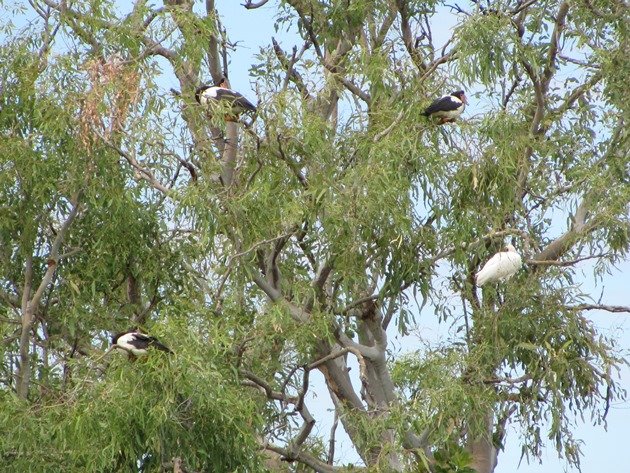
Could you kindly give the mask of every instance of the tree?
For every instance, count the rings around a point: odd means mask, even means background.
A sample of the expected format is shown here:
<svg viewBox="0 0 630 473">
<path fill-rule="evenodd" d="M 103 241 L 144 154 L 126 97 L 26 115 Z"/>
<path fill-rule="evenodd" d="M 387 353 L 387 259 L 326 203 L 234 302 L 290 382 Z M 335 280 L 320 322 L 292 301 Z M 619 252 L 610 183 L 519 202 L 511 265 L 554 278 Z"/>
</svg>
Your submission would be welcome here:
<svg viewBox="0 0 630 473">
<path fill-rule="evenodd" d="M 195 87 L 230 75 L 228 59 L 233 47 L 212 0 L 201 6 L 186 0 L 167 0 L 160 7 L 138 0 L 131 7 L 103 0 L 78 3 L 34 0 L 26 7 L 5 6 L 27 27 L 4 24 L 2 49 L 0 269 L 1 390 L 2 460 L 15 471 L 53 471 L 62 462 L 66 471 L 261 471 L 282 471 L 288 462 L 322 472 L 348 469 L 312 430 L 318 416 L 305 401 L 313 371 L 322 372 L 338 418 L 369 471 L 494 471 L 508 422 L 523 429 L 523 454 L 537 456 L 546 434 L 571 464 L 579 464 L 580 452 L 569 427 L 570 416 L 587 412 L 603 420 L 611 400 L 623 395 L 615 384 L 615 371 L 623 360 L 584 316 L 591 309 L 630 312 L 630 308 L 596 304 L 574 281 L 577 263 L 592 258 L 600 276 L 629 253 L 629 194 L 626 80 L 629 74 L 627 5 L 618 1 L 474 3 L 462 6 L 409 0 L 286 0 L 275 4 L 277 27 L 294 30 L 298 44 L 282 44 L 271 37 L 250 73 L 258 89 L 258 115 L 230 121 L 195 102 Z M 413 328 L 417 307 L 434 307 L 436 318 L 455 327 L 453 341 L 392 357 L 387 336 Z M 107 351 L 110 333 L 140 325 L 172 348 L 175 356 L 157 353 L 134 363 Z M 486 108 L 467 111 L 455 125 L 438 126 L 421 115 L 434 96 L 461 85 Z M 514 242 L 525 260 L 524 268 L 507 283 L 475 287 L 474 272 L 507 241 Z M 457 22 L 450 40 L 439 39 L 446 14 Z M 243 14 L 269 3 L 246 1 Z M 165 89 L 165 79 L 179 83 L 177 89 Z"/>
</svg>

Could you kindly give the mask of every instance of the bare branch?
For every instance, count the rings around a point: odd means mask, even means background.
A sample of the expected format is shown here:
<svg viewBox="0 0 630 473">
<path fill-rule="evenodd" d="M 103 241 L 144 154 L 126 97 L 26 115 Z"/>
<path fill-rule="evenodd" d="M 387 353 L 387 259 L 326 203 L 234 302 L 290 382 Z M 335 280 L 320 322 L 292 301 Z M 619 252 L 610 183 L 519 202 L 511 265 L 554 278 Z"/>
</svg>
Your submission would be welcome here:
<svg viewBox="0 0 630 473">
<path fill-rule="evenodd" d="M 378 348 L 361 344 L 356 342 L 348 337 L 345 333 L 341 332 L 338 328 L 336 335 L 339 342 L 342 346 L 346 348 L 357 356 L 361 361 L 363 358 L 367 358 L 371 360 L 376 360 L 381 358 L 381 352 Z"/>
<path fill-rule="evenodd" d="M 43 295 L 44 291 L 52 279 L 60 258 L 59 255 L 60 248 L 70 227 L 75 219 L 81 206 L 80 201 L 83 192 L 77 192 L 71 199 L 73 206 L 61 228 L 57 231 L 57 235 L 53 243 L 48 259 L 48 267 L 46 272 L 40 283 L 39 287 L 33 297 L 29 302 L 29 307 L 34 308 L 38 306 Z"/>
<path fill-rule="evenodd" d="M 143 23 L 143 30 L 146 30 L 155 19 L 164 12 L 167 10 L 163 7 L 160 7 L 155 10 L 151 11 Z"/>
<path fill-rule="evenodd" d="M 630 307 L 626 306 L 618 306 L 595 304 L 581 304 L 576 306 L 568 306 L 567 308 L 571 310 L 579 311 L 590 310 L 600 310 L 609 312 L 618 313 L 626 312 L 630 313 Z"/>
<path fill-rule="evenodd" d="M 291 80 L 295 85 L 306 101 L 313 100 L 309 92 L 300 73 L 295 68 L 295 63 L 310 46 L 311 44 L 308 40 L 303 46 L 299 54 L 294 47 L 292 58 L 291 59 L 287 59 L 286 55 L 274 37 L 272 37 L 272 43 L 274 51 L 283 68 L 287 71 L 286 80 Z"/>
<path fill-rule="evenodd" d="M 542 78 L 542 86 L 545 94 L 549 86 L 552 77 L 556 69 L 555 65 L 559 41 L 565 26 L 565 22 L 569 9 L 569 4 L 565 1 L 560 6 L 556 15 L 556 19 L 553 33 L 552 34 L 547 56 L 547 63 Z"/>
<path fill-rule="evenodd" d="M 329 448 L 327 458 L 327 463 L 332 466 L 334 462 L 335 449 L 335 445 L 336 441 L 335 438 L 336 430 L 338 425 L 339 417 L 338 409 L 335 408 L 333 424 L 332 424 L 329 436 Z"/>
<path fill-rule="evenodd" d="M 395 20 L 397 15 L 396 9 L 391 9 L 388 13 L 381 26 L 377 34 L 373 39 L 371 46 L 373 50 L 380 48 L 385 40 L 389 31 Z"/>
<path fill-rule="evenodd" d="M 593 87 L 599 82 L 603 79 L 603 74 L 598 71 L 585 83 L 577 87 L 573 91 L 567 98 L 558 108 L 553 111 L 557 114 L 562 114 L 571 108 L 576 101 Z"/>
<path fill-rule="evenodd" d="M 513 16 L 520 13 L 539 1 L 541 0 L 527 0 L 519 5 L 509 13 L 509 14 Z"/>
<path fill-rule="evenodd" d="M 412 36 L 411 27 L 409 23 L 410 16 L 408 10 L 408 2 L 404 0 L 396 0 L 396 6 L 400 15 L 400 19 L 402 38 L 406 48 L 412 60 L 418 69 L 424 73 L 427 69 L 427 65 L 423 61 L 416 47 L 414 39 Z"/>
<path fill-rule="evenodd" d="M 251 382 L 243 382 L 244 385 L 258 388 L 265 392 L 268 399 L 282 401 L 288 403 L 294 404 L 297 402 L 297 398 L 292 396 L 288 396 L 282 392 L 274 391 L 268 383 L 258 376 L 250 371 L 241 369 L 238 373 Z"/>
<path fill-rule="evenodd" d="M 310 318 L 310 314 L 288 301 L 279 290 L 275 289 L 272 285 L 267 282 L 266 279 L 259 274 L 254 273 L 251 278 L 257 286 L 274 302 L 284 305 L 288 310 L 293 319 L 299 322 L 307 322 Z"/>
<path fill-rule="evenodd" d="M 350 80 L 346 78 L 337 71 L 335 67 L 325 62 L 324 66 L 332 72 L 337 72 L 333 76 L 336 80 L 340 81 L 346 88 L 348 90 L 354 95 L 365 102 L 369 106 L 371 99 L 370 95 L 366 92 L 362 90 L 355 84 Z"/>
<path fill-rule="evenodd" d="M 308 188 L 308 182 L 301 172 L 298 167 L 292 159 L 287 156 L 284 151 L 280 135 L 277 135 L 278 151 L 276 154 L 280 159 L 287 163 L 288 166 L 291 170 L 302 186 L 306 189 Z"/>
<path fill-rule="evenodd" d="M 221 178 L 224 187 L 228 187 L 232 184 L 236 162 L 238 147 L 238 126 L 236 122 L 232 121 L 226 121 L 226 137 L 224 143 L 225 146 L 221 158 L 222 165 Z"/>
<path fill-rule="evenodd" d="M 216 82 L 221 79 L 222 74 L 220 62 L 218 33 L 220 29 L 217 19 L 218 17 L 214 0 L 206 0 L 206 15 L 212 19 L 215 27 L 215 29 L 210 37 L 208 46 L 207 55 L 210 71 L 213 81 Z"/>
<path fill-rule="evenodd" d="M 265 5 L 270 0 L 259 0 L 258 2 L 254 2 L 251 0 L 247 0 L 246 3 L 242 4 L 245 8 L 250 9 L 256 9 L 261 7 Z"/>
<path fill-rule="evenodd" d="M 322 473 L 333 473 L 337 471 L 346 471 L 345 468 L 331 466 L 303 451 L 292 451 L 288 448 L 284 448 L 273 444 L 265 444 L 263 448 L 281 455 L 288 461 L 297 461 L 306 465 L 313 469 L 315 472 Z M 353 471 L 365 471 L 365 468 L 358 468 L 354 467 Z"/>
<path fill-rule="evenodd" d="M 404 115 L 404 110 L 400 110 L 400 111 L 396 117 L 388 127 L 378 133 L 374 136 L 373 141 L 375 143 L 379 141 L 390 133 L 394 128 L 398 126 L 399 123 L 402 119 Z"/>
<path fill-rule="evenodd" d="M 510 88 L 504 95 L 502 101 L 502 106 L 505 110 L 513 94 L 520 83 L 521 81 L 521 77 L 517 76 L 514 80 L 511 87 Z"/>
<path fill-rule="evenodd" d="M 592 227 L 586 223 L 588 213 L 587 210 L 588 206 L 586 198 L 581 203 L 578 207 L 572 219 L 572 225 L 566 232 L 547 245 L 545 249 L 541 251 L 532 258 L 535 261 L 553 261 L 559 259 L 571 246 L 575 240 Z"/>
<path fill-rule="evenodd" d="M 334 258 L 331 258 L 321 263 L 317 271 L 317 273 L 312 283 L 312 287 L 317 295 L 321 295 L 324 286 L 328 278 L 332 271 Z M 306 303 L 304 305 L 305 310 L 309 312 L 312 310 L 315 298 L 315 295 L 313 295 L 308 298 Z"/>
<path fill-rule="evenodd" d="M 382 296 L 379 294 L 373 294 L 375 295 L 371 295 L 360 298 L 354 301 L 349 304 L 343 309 L 341 311 L 342 314 L 346 314 L 351 310 L 365 303 L 377 300 Z"/>
<path fill-rule="evenodd" d="M 497 377 L 485 379 L 484 378 L 483 383 L 488 384 L 506 384 L 513 385 L 522 383 L 528 381 L 532 379 L 532 374 L 526 374 L 516 378 L 507 378 Z"/>
<path fill-rule="evenodd" d="M 526 263 L 532 265 L 565 267 L 574 265 L 580 262 L 587 260 L 606 257 L 610 255 L 610 253 L 602 253 L 595 255 L 591 255 L 579 258 L 569 261 L 545 260 L 536 260 L 532 259 L 526 260 Z"/>
<path fill-rule="evenodd" d="M 230 266 L 233 260 L 234 260 L 252 252 L 261 247 L 271 243 L 276 243 L 280 241 L 285 240 L 295 234 L 295 229 L 289 232 L 279 236 L 263 240 L 254 244 L 249 248 L 233 255 L 228 259 L 227 265 Z"/>
<path fill-rule="evenodd" d="M 421 82 L 425 80 L 431 76 L 438 66 L 444 63 L 452 61 L 456 58 L 456 54 L 455 50 L 451 50 L 451 52 L 444 54 L 440 57 L 431 62 L 427 67 L 423 74 L 418 80 Z"/>
<path fill-rule="evenodd" d="M 96 129 L 93 129 L 94 133 L 109 147 L 115 151 L 128 162 L 135 171 L 136 177 L 146 181 L 154 188 L 165 194 L 168 194 L 170 190 L 157 179 L 150 170 L 145 168 L 129 153 L 123 150 L 117 145 L 111 141 Z"/>
</svg>

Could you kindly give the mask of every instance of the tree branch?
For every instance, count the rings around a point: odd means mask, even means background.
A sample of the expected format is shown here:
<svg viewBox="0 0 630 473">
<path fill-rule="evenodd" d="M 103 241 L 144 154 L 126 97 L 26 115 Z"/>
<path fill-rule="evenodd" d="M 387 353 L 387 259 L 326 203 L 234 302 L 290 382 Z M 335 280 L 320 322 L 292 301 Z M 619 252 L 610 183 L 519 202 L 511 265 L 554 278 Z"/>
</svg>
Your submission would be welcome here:
<svg viewBox="0 0 630 473">
<path fill-rule="evenodd" d="M 565 21 L 569 10 L 569 4 L 565 1 L 560 6 L 556 15 L 556 19 L 553 33 L 552 34 L 547 56 L 547 63 L 544 70 L 542 78 L 542 85 L 544 93 L 547 92 L 550 82 L 556 69 L 555 64 L 558 51 L 558 45 L 565 25 Z"/>
<path fill-rule="evenodd" d="M 608 253 L 604 253 L 596 255 L 591 255 L 579 258 L 569 261 L 545 260 L 535 260 L 531 259 L 525 260 L 526 264 L 532 265 L 549 266 L 553 266 L 564 267 L 571 266 L 578 263 L 583 261 L 592 259 L 605 257 L 609 255 Z"/>
<path fill-rule="evenodd" d="M 135 174 L 137 179 L 141 179 L 146 181 L 155 189 L 167 195 L 170 190 L 157 179 L 151 171 L 145 168 L 129 153 L 125 151 L 112 142 L 96 129 L 92 131 L 109 147 L 116 152 L 127 161 L 136 172 Z"/>
<path fill-rule="evenodd" d="M 543 261 L 554 261 L 559 259 L 571 246 L 575 240 L 592 227 L 586 223 L 588 212 L 587 198 L 584 198 L 578 207 L 572 219 L 571 227 L 563 234 L 547 245 L 548 246 L 537 254 L 533 256 L 533 260 L 538 262 Z"/>
<path fill-rule="evenodd" d="M 626 312 L 630 313 L 630 307 L 626 306 L 603 305 L 601 304 L 582 304 L 575 306 L 566 306 L 570 310 L 580 311 L 589 310 L 600 310 L 609 312 L 618 313 Z"/>
<path fill-rule="evenodd" d="M 59 261 L 59 251 L 68 231 L 79 211 L 82 191 L 78 191 L 70 200 L 73 206 L 66 219 L 57 233 L 48 257 L 48 267 L 35 293 L 31 298 L 33 271 L 33 257 L 30 252 L 27 258 L 24 279 L 24 285 L 21 308 L 22 312 L 22 322 L 19 353 L 20 363 L 17 375 L 17 394 L 19 398 L 26 399 L 29 391 L 31 370 L 29 356 L 30 333 L 35 319 L 35 314 L 45 290 L 52 280 Z"/>
<path fill-rule="evenodd" d="M 415 45 L 414 37 L 413 39 L 411 29 L 409 22 L 408 2 L 405 0 L 396 0 L 396 7 L 400 15 L 400 22 L 402 38 L 405 46 L 413 62 L 420 71 L 424 73 L 427 69 L 427 65 L 423 61 Z"/>
<path fill-rule="evenodd" d="M 327 464 L 307 453 L 300 450 L 296 451 L 292 451 L 288 448 L 284 448 L 273 444 L 265 444 L 263 448 L 281 455 L 288 461 L 297 461 L 306 465 L 313 469 L 315 472 L 322 473 L 333 473 L 339 471 L 347 471 L 347 469 L 342 467 L 334 467 Z M 363 468 L 358 468 L 354 467 L 353 471 L 367 471 Z"/>
<path fill-rule="evenodd" d="M 300 308 L 290 302 L 284 297 L 280 291 L 276 289 L 267 282 L 266 279 L 259 274 L 253 274 L 252 279 L 257 286 L 274 302 L 280 303 L 286 307 L 294 320 L 304 323 L 310 319 L 310 314 L 307 313 Z"/>
<path fill-rule="evenodd" d="M 246 9 L 256 9 L 261 7 L 265 5 L 270 0 L 261 0 L 257 2 L 253 2 L 252 0 L 247 0 L 246 3 L 242 4 Z"/>
<path fill-rule="evenodd" d="M 312 99 L 301 75 L 294 67 L 298 59 L 311 45 L 310 41 L 306 41 L 298 55 L 296 48 L 294 48 L 292 58 L 289 60 L 275 38 L 272 37 L 272 43 L 275 54 L 283 68 L 287 71 L 286 80 L 291 80 L 295 85 L 306 101 L 311 101 Z"/>
</svg>

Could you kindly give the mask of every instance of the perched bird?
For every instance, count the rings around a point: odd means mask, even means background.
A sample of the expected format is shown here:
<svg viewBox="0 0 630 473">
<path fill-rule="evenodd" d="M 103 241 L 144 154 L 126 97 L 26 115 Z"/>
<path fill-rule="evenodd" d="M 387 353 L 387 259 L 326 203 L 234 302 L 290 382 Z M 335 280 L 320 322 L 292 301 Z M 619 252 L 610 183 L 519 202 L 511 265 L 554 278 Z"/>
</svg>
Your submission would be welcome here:
<svg viewBox="0 0 630 473">
<path fill-rule="evenodd" d="M 140 333 L 136 330 L 132 330 L 126 332 L 118 333 L 112 337 L 112 344 L 113 348 L 121 349 L 137 356 L 145 355 L 149 347 L 151 347 L 168 353 L 172 353 L 171 350 L 160 342 L 154 337 Z"/>
<path fill-rule="evenodd" d="M 256 112 L 256 107 L 240 93 L 227 87 L 227 81 L 224 77 L 219 82 L 212 86 L 204 85 L 197 88 L 195 93 L 195 97 L 198 103 L 211 109 L 217 106 L 219 102 L 224 102 L 230 104 L 231 112 L 225 119 L 234 122 L 239 114 L 245 112 Z"/>
<path fill-rule="evenodd" d="M 467 103 L 467 99 L 463 90 L 459 90 L 435 100 L 425 110 L 423 116 L 436 117 L 440 119 L 439 125 L 449 122 L 454 122 L 461 114 L 464 110 Z"/>
<path fill-rule="evenodd" d="M 516 251 L 514 247 L 510 244 L 505 247 L 504 251 L 498 252 L 489 259 L 483 267 L 476 275 L 476 282 L 477 286 L 482 286 L 488 282 L 505 281 L 512 277 L 522 266 L 522 261 L 521 257 Z"/>
</svg>

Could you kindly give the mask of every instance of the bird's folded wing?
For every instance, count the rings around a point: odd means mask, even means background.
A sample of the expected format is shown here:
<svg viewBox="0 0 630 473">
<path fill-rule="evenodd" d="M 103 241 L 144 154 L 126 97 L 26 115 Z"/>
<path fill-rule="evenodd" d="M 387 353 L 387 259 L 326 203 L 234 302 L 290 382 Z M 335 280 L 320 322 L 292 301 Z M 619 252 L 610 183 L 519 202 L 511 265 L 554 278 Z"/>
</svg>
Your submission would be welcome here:
<svg viewBox="0 0 630 473">
<path fill-rule="evenodd" d="M 436 100 L 425 110 L 425 114 L 429 115 L 436 112 L 441 111 L 453 111 L 458 109 L 463 103 L 451 96 L 446 96 Z"/>
</svg>

